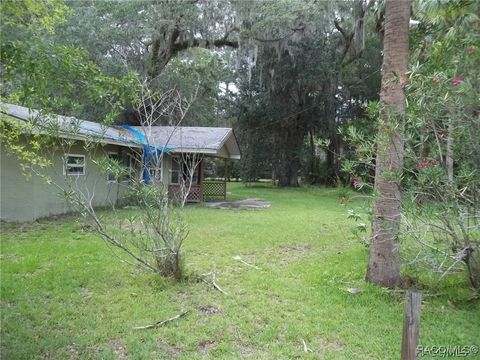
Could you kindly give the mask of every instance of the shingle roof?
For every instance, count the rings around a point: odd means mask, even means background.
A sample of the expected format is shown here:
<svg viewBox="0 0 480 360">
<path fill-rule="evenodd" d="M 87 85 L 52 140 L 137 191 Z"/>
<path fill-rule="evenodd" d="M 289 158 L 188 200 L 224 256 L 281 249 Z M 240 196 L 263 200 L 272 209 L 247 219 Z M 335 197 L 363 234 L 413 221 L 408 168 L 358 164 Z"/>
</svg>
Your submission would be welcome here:
<svg viewBox="0 0 480 360">
<path fill-rule="evenodd" d="M 59 136 L 63 136 L 67 138 L 76 138 L 83 139 L 89 137 L 95 137 L 100 138 L 102 142 L 138 147 L 141 146 L 140 142 L 128 131 L 118 126 L 107 126 L 102 124 L 84 120 L 79 120 L 75 118 L 58 115 L 51 115 L 43 114 L 37 110 L 29 109 L 25 107 L 11 104 L 0 104 L 0 112 L 25 122 L 32 121 L 34 125 L 38 127 L 38 131 L 46 130 L 50 127 L 54 126 L 58 126 Z"/>
<path fill-rule="evenodd" d="M 142 133 L 147 137 L 149 143 L 153 145 L 167 145 L 174 148 L 203 148 L 215 150 L 221 147 L 225 138 L 230 134 L 231 128 L 201 127 L 172 127 L 168 126 L 162 127 L 151 127 L 151 133 L 148 135 L 148 128 L 144 128 L 140 126 L 133 126 L 131 127 Z"/>
<path fill-rule="evenodd" d="M 173 148 L 173 152 L 194 152 L 210 154 L 217 156 L 240 159 L 240 151 L 235 137 L 231 128 L 209 127 L 187 127 L 155 126 L 149 128 L 138 126 L 132 126 L 130 127 L 144 134 L 149 144 L 153 146 L 166 146 Z"/>
<path fill-rule="evenodd" d="M 139 139 L 135 132 L 143 133 L 147 139 L 148 145 L 168 148 L 175 152 L 191 152 L 202 153 L 225 158 L 240 159 L 240 152 L 238 144 L 231 128 L 207 127 L 183 127 L 153 126 L 149 128 L 138 126 L 107 126 L 99 123 L 58 115 L 43 114 L 39 111 L 16 105 L 0 103 L 0 112 L 25 122 L 32 121 L 38 128 L 38 132 L 45 131 L 52 126 L 58 127 L 58 135 L 67 138 L 84 139 L 88 137 L 98 137 L 101 142 L 110 143 L 126 146 L 139 147 L 146 145 L 144 139 Z"/>
</svg>

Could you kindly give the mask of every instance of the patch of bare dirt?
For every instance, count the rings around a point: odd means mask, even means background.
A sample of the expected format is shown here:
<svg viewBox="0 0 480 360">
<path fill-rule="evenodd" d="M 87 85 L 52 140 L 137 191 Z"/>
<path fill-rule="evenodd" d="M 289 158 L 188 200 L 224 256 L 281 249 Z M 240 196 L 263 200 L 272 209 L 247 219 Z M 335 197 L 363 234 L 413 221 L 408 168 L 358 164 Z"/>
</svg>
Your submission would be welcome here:
<svg viewBox="0 0 480 360">
<path fill-rule="evenodd" d="M 66 349 L 67 355 L 69 360 L 76 360 L 80 358 L 80 354 L 79 352 L 78 345 L 74 343 L 71 344 L 66 347 Z"/>
<path fill-rule="evenodd" d="M 5 254 L 0 254 L 0 260 L 16 261 L 15 262 L 19 259 L 17 259 L 17 255 L 12 253 L 3 253 Z"/>
<path fill-rule="evenodd" d="M 251 358 L 255 356 L 256 354 L 257 353 L 255 348 L 249 345 L 243 344 L 239 344 L 241 345 L 238 345 L 240 351 L 241 357 L 242 358 Z"/>
<path fill-rule="evenodd" d="M 45 360 L 56 359 L 58 357 L 55 353 L 48 351 L 46 351 L 40 355 L 40 359 Z"/>
<path fill-rule="evenodd" d="M 80 289 L 80 293 L 85 299 L 89 299 L 93 296 L 93 292 L 89 289 L 85 287 L 81 287 Z"/>
<path fill-rule="evenodd" d="M 345 346 L 344 342 L 339 338 L 333 338 L 335 339 L 331 339 L 328 343 L 328 347 L 338 350 L 342 350 Z"/>
<path fill-rule="evenodd" d="M 0 221 L 0 229 L 3 231 L 7 231 L 28 232 L 32 230 L 40 230 L 45 229 L 52 225 L 56 225 L 61 222 L 73 220 L 77 219 L 77 215 L 73 213 L 67 213 L 65 214 L 54 215 L 47 217 L 41 218 L 33 221 L 23 222 L 7 222 L 3 220 Z"/>
<path fill-rule="evenodd" d="M 223 311 L 219 308 L 217 306 L 211 305 L 200 305 L 196 308 L 204 315 L 211 315 L 223 313 Z"/>
<path fill-rule="evenodd" d="M 174 345 L 169 344 L 169 343 L 162 339 L 157 340 L 157 346 L 165 352 L 169 358 L 172 358 L 180 356 L 182 352 L 181 348 L 178 347 Z"/>
<path fill-rule="evenodd" d="M 202 355 L 206 355 L 211 350 L 215 347 L 215 342 L 211 340 L 203 340 L 198 343 L 198 347 L 199 351 Z"/>
<path fill-rule="evenodd" d="M 105 352 L 105 347 L 102 347 L 97 344 L 91 344 L 89 345 L 88 345 L 85 351 L 87 355 L 87 358 L 101 358 L 103 353 Z"/>
<path fill-rule="evenodd" d="M 313 352 L 319 354 L 322 358 L 328 354 L 332 355 L 335 353 L 342 353 L 344 352 L 345 344 L 340 338 L 336 337 L 332 339 L 326 339 L 322 338 L 318 339 L 321 340 L 316 345 L 312 347 Z"/>
<path fill-rule="evenodd" d="M 108 344 L 114 353 L 117 360 L 123 360 L 128 359 L 127 354 L 127 352 L 123 343 L 123 342 L 117 339 L 113 339 L 108 341 Z"/>
<path fill-rule="evenodd" d="M 282 262 L 285 266 L 292 262 L 298 261 L 304 257 L 312 248 L 310 244 L 302 243 L 297 244 L 293 244 L 285 245 L 281 246 L 278 253 L 280 257 Z"/>
</svg>

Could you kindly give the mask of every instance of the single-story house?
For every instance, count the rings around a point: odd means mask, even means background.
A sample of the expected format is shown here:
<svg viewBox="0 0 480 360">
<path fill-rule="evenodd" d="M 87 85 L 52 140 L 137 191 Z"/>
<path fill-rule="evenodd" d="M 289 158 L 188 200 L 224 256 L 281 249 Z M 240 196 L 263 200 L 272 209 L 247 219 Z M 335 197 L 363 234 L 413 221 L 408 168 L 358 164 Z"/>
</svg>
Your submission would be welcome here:
<svg viewBox="0 0 480 360">
<path fill-rule="evenodd" d="M 182 178 L 183 161 L 194 154 L 199 161 L 188 197 L 189 201 L 202 201 L 211 196 L 225 197 L 226 187 L 224 182 L 206 182 L 203 176 L 203 157 L 215 157 L 227 159 L 240 159 L 239 147 L 232 129 L 228 128 L 200 127 L 174 127 L 152 126 L 146 131 L 143 127 L 125 126 L 106 126 L 98 123 L 62 116 L 48 116 L 39 111 L 12 104 L 0 104 L 0 121 L 33 124 L 39 135 L 54 124 L 56 137 L 71 140 L 68 152 L 57 149 L 50 152 L 47 148 L 44 154 L 49 156 L 52 165 L 44 169 L 47 175 L 56 182 L 64 181 L 68 177 L 75 177 L 75 181 L 92 199 L 93 206 L 100 207 L 119 202 L 124 196 L 126 185 L 134 178 L 149 184 L 149 176 L 155 175 L 163 184 L 168 186 L 172 194 L 177 191 Z M 66 200 L 58 194 L 58 189 L 34 174 L 25 174 L 14 155 L 8 153 L 2 141 L 0 156 L 0 220 L 17 222 L 30 221 L 40 218 L 67 213 L 72 210 Z M 117 180 L 112 174 L 106 174 L 97 166 L 98 162 L 106 158 L 114 159 L 129 169 L 129 175 Z M 160 163 L 151 168 L 146 156 L 151 148 L 164 151 Z M 27 136 L 20 136 L 18 141 L 25 145 L 29 144 Z M 95 144 L 86 149 L 86 141 Z"/>
</svg>

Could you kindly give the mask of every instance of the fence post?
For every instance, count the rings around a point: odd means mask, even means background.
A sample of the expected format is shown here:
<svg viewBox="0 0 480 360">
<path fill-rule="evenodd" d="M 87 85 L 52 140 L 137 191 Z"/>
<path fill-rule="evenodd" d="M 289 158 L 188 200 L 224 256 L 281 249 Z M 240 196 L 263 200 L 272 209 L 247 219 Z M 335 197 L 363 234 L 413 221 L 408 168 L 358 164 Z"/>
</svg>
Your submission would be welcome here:
<svg viewBox="0 0 480 360">
<path fill-rule="evenodd" d="M 405 308 L 403 328 L 402 346 L 401 355 L 401 360 L 415 360 L 419 336 L 420 315 L 421 307 L 421 292 L 417 290 L 408 290 L 405 301 Z"/>
</svg>

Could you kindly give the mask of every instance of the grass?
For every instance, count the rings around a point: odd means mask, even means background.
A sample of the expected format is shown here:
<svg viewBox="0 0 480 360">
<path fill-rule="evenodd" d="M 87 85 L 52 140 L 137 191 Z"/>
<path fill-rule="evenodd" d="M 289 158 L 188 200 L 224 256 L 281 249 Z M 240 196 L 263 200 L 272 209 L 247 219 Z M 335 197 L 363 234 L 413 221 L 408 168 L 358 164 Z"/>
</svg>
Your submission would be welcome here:
<svg viewBox="0 0 480 360">
<path fill-rule="evenodd" d="M 403 315 L 403 296 L 368 284 L 364 280 L 367 258 L 367 249 L 349 234 L 350 221 L 346 219 L 346 208 L 359 205 L 353 202 L 344 207 L 339 205 L 337 191 L 327 189 L 276 189 L 265 184 L 245 187 L 240 184 L 229 184 L 230 199 L 257 197 L 271 201 L 271 208 L 259 211 L 210 209 L 200 205 L 188 206 L 186 212 L 191 232 L 185 246 L 185 264 L 190 278 L 180 283 L 161 279 L 118 262 L 106 245 L 93 234 L 84 231 L 74 217 L 25 225 L 5 226 L 2 230 L 1 273 L 1 343 L 2 359 L 50 358 L 81 359 L 219 358 L 234 359 L 248 357 L 259 359 L 321 358 L 330 359 L 399 359 Z M 468 301 L 472 294 L 463 273 L 440 284 L 423 284 L 425 301 L 422 307 L 420 341 L 421 345 L 479 345 L 480 323 L 480 303 Z M 229 295 L 224 295 L 202 282 L 195 281 L 196 275 L 217 270 L 217 282 Z M 157 329 L 133 330 L 135 326 L 144 325 L 169 318 L 185 310 L 190 310 L 186 316 Z M 236 255 L 261 269 L 257 270 L 232 259 Z M 353 295 L 346 291 L 350 287 L 362 288 L 361 295 Z M 304 353 L 302 338 L 314 352 Z"/>
</svg>

